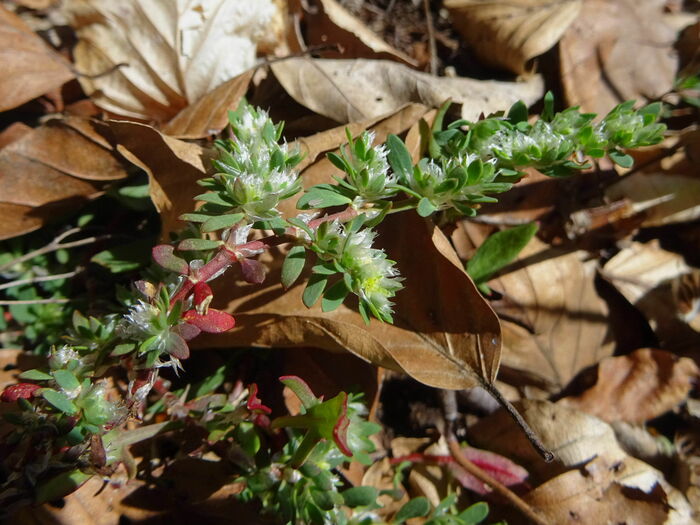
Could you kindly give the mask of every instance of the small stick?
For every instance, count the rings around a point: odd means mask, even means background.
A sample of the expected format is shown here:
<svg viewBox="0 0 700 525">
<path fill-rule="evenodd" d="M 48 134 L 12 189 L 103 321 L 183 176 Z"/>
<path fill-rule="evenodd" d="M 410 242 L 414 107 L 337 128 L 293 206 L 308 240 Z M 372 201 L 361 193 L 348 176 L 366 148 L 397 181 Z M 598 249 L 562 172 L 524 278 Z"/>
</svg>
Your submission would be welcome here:
<svg viewBox="0 0 700 525">
<path fill-rule="evenodd" d="M 454 435 L 452 429 L 449 429 L 445 436 L 451 453 L 456 462 L 469 473 L 492 488 L 496 492 L 504 497 L 525 516 L 532 522 L 538 525 L 550 525 L 549 522 L 537 514 L 536 511 L 517 495 L 504 485 L 485 472 L 479 467 L 462 454 L 461 447 Z"/>
<path fill-rule="evenodd" d="M 71 299 L 61 298 L 57 298 L 53 299 L 44 299 L 22 300 L 0 300 L 0 306 L 22 305 L 45 304 L 62 304 L 67 303 L 71 301 Z"/>
<path fill-rule="evenodd" d="M 429 0 L 423 0 L 423 2 L 426 19 L 427 30 L 429 42 L 430 60 L 429 64 L 430 68 L 430 72 L 433 76 L 437 74 L 437 49 L 431 10 L 430 9 Z"/>
<path fill-rule="evenodd" d="M 0 285 L 0 290 L 2 290 L 32 283 L 53 281 L 55 280 L 71 278 L 83 271 L 83 268 L 79 268 L 74 271 L 61 274 L 43 276 L 39 276 L 16 280 L 6 283 Z"/>
</svg>

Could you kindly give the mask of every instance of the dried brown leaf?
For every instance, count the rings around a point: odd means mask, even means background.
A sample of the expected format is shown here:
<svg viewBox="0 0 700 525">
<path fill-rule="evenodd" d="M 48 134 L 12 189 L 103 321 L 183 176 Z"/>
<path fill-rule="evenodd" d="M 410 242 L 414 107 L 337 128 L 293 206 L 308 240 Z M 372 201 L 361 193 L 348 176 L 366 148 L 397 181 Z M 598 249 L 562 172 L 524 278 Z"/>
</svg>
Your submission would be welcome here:
<svg viewBox="0 0 700 525">
<path fill-rule="evenodd" d="M 67 7 L 79 39 L 74 54 L 77 68 L 90 76 L 108 71 L 121 63 L 129 65 L 95 78 L 80 77 L 81 85 L 98 106 L 115 114 L 164 123 L 172 119 L 187 106 L 196 102 L 223 83 L 247 70 L 255 64 L 257 46 L 279 41 L 283 27 L 281 2 L 262 0 L 251 3 L 244 0 L 221 0 L 205 3 L 176 3 L 159 0 L 112 2 L 108 0 L 71 0 Z"/>
<path fill-rule="evenodd" d="M 522 372 L 553 392 L 563 388 L 579 371 L 612 354 L 612 345 L 605 342 L 608 326 L 606 304 L 597 295 L 594 287 L 595 261 L 583 262 L 585 252 L 565 252 L 545 245 L 535 238 L 528 244 L 512 267 L 513 270 L 490 282 L 489 286 L 503 295 L 503 299 L 496 308 L 503 321 L 503 365 Z"/>
<path fill-rule="evenodd" d="M 449 9 L 452 21 L 462 36 L 474 50 L 483 63 L 504 68 L 519 74 L 527 72 L 528 61 L 552 48 L 559 40 L 581 10 L 582 0 L 518 0 L 506 2 L 499 0 L 446 0 L 445 6 Z"/>
<path fill-rule="evenodd" d="M 437 77 L 413 70 L 396 62 L 363 59 L 344 60 L 296 58 L 274 63 L 271 67 L 275 76 L 292 98 L 315 112 L 343 123 L 370 119 L 393 112 L 407 103 L 415 101 L 435 108 L 448 99 L 462 105 L 462 117 L 471 120 L 477 119 L 482 112 L 486 114 L 506 109 L 519 99 L 530 105 L 543 95 L 542 79 L 536 76 L 526 82 L 481 81 L 465 78 Z"/>
<path fill-rule="evenodd" d="M 254 74 L 254 70 L 249 70 L 220 85 L 205 95 L 196 102 L 186 107 L 171 120 L 163 126 L 162 131 L 169 135 L 184 138 L 201 138 L 218 133 L 228 125 L 228 111 L 236 109 L 247 90 Z"/>
<path fill-rule="evenodd" d="M 418 65 L 415 60 L 389 45 L 379 36 L 371 30 L 360 20 L 353 15 L 336 0 L 318 0 L 316 9 L 306 14 L 304 18 L 307 22 L 306 42 L 309 46 L 338 44 L 342 49 L 338 51 L 324 51 L 322 55 L 326 58 L 371 58 L 395 60 L 414 67 Z"/>
<path fill-rule="evenodd" d="M 152 200 L 161 217 L 163 239 L 168 239 L 168 233 L 181 229 L 184 225 L 177 217 L 182 214 L 193 210 L 195 202 L 192 198 L 201 192 L 201 188 L 195 182 L 207 172 L 211 152 L 195 144 L 185 142 L 163 134 L 148 125 L 124 121 L 110 121 L 110 126 L 119 144 L 118 149 L 128 160 L 146 171 L 150 182 L 149 189 Z"/>
<path fill-rule="evenodd" d="M 0 216 L 4 217 L 0 231 L 0 239 L 22 234 L 36 229 L 57 216 L 98 195 L 104 182 L 125 178 L 127 174 L 111 147 L 104 124 L 71 117 L 63 120 L 51 121 L 27 133 L 0 150 Z"/>
<path fill-rule="evenodd" d="M 53 50 L 22 21 L 22 19 L 0 5 L 0 61 L 3 65 L 3 75 L 0 81 L 0 112 L 14 108 L 62 85 L 75 77 L 69 63 Z"/>
<path fill-rule="evenodd" d="M 700 374 L 697 366 L 690 358 L 679 358 L 672 353 L 660 350 L 642 349 L 625 356 L 605 358 L 597 366 L 597 380 L 594 385 L 578 396 L 564 398 L 560 403 L 586 412 L 609 422 L 622 421 L 641 423 L 659 416 L 672 409 L 685 400 Z"/>
<path fill-rule="evenodd" d="M 584 110 L 604 114 L 622 101 L 632 99 L 652 99 L 670 90 L 676 74 L 676 58 L 672 48 L 675 37 L 674 31 L 666 25 L 662 15 L 665 3 L 661 0 L 651 0 L 641 3 L 634 0 L 586 0 L 583 4 L 581 11 L 560 42 L 561 75 L 567 104 L 571 106 L 578 105 Z"/>
</svg>

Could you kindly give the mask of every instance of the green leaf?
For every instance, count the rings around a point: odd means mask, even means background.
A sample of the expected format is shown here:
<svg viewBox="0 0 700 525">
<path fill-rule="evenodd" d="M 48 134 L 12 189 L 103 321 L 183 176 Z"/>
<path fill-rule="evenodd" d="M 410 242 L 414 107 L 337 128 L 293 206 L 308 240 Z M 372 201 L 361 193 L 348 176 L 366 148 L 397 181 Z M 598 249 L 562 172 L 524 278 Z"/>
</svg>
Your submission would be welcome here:
<svg viewBox="0 0 700 525">
<path fill-rule="evenodd" d="M 417 209 L 417 213 L 422 217 L 426 217 L 437 211 L 437 207 L 427 198 L 423 197 L 419 202 Z"/>
<path fill-rule="evenodd" d="M 349 290 L 344 280 L 341 280 L 337 282 L 326 291 L 322 300 L 322 312 L 330 312 L 335 310 L 343 303 L 349 292 Z"/>
<path fill-rule="evenodd" d="M 430 511 L 430 504 L 426 497 L 419 497 L 412 499 L 402 506 L 395 516 L 394 521 L 398 523 L 401 523 L 409 519 L 426 516 Z"/>
<path fill-rule="evenodd" d="M 302 299 L 305 306 L 311 308 L 323 293 L 328 282 L 328 276 L 319 274 L 312 274 L 303 293 Z"/>
<path fill-rule="evenodd" d="M 53 379 L 53 376 L 35 369 L 34 369 L 23 372 L 19 376 L 19 378 L 24 380 L 41 381 L 49 380 Z"/>
<path fill-rule="evenodd" d="M 93 474 L 87 474 L 77 469 L 64 472 L 39 485 L 36 490 L 35 498 L 35 502 L 39 504 L 45 503 L 57 500 L 73 492 L 79 487 L 93 476 Z"/>
<path fill-rule="evenodd" d="M 155 238 L 148 237 L 139 240 L 102 251 L 93 256 L 90 260 L 108 269 L 113 273 L 120 273 L 135 270 L 147 265 L 150 261 L 150 251 L 155 242 Z"/>
<path fill-rule="evenodd" d="M 110 356 L 115 357 L 128 354 L 136 348 L 136 345 L 133 343 L 118 344 L 110 354 Z"/>
<path fill-rule="evenodd" d="M 507 116 L 508 120 L 513 124 L 517 124 L 521 122 L 527 122 L 528 116 L 528 111 L 527 107 L 523 101 L 517 101 L 510 109 Z"/>
<path fill-rule="evenodd" d="M 465 525 L 477 525 L 487 518 L 489 513 L 489 505 L 485 502 L 477 502 L 469 507 L 457 516 L 463 521 Z"/>
<path fill-rule="evenodd" d="M 229 214 L 211 217 L 204 222 L 201 227 L 203 232 L 211 232 L 227 228 L 231 228 L 242 220 L 244 216 L 243 212 L 234 214 Z"/>
<path fill-rule="evenodd" d="M 80 387 L 80 383 L 75 375 L 70 371 L 61 369 L 53 372 L 54 379 L 55 379 L 57 384 L 63 389 L 68 391 L 72 391 L 76 390 Z"/>
<path fill-rule="evenodd" d="M 73 415 L 77 413 L 78 409 L 72 401 L 64 394 L 55 390 L 46 388 L 39 391 L 44 399 L 58 410 L 69 415 Z"/>
<path fill-rule="evenodd" d="M 396 135 L 390 134 L 387 138 L 386 145 L 388 149 L 387 159 L 394 173 L 396 173 L 402 180 L 408 180 L 412 174 L 413 168 L 413 164 L 411 156 L 404 142 Z"/>
<path fill-rule="evenodd" d="M 342 189 L 336 186 L 324 184 L 311 187 L 300 199 L 297 204 L 297 209 L 324 208 L 352 203 L 352 199 L 345 195 Z"/>
<path fill-rule="evenodd" d="M 199 196 L 194 197 L 195 200 L 226 207 L 231 207 L 235 205 L 232 202 L 224 199 L 217 193 L 213 192 L 208 192 L 208 193 L 197 195 Z"/>
<path fill-rule="evenodd" d="M 304 246 L 293 246 L 287 254 L 282 267 L 281 278 L 281 282 L 285 288 L 289 288 L 296 281 L 303 270 L 306 262 L 306 250 Z"/>
<path fill-rule="evenodd" d="M 367 486 L 357 486 L 346 490 L 341 494 L 344 500 L 345 505 L 351 508 L 375 504 L 380 492 L 375 487 Z"/>
<path fill-rule="evenodd" d="M 493 234 L 479 247 L 473 257 L 467 264 L 467 272 L 477 284 L 488 281 L 490 277 L 515 259 L 520 252 L 528 243 L 538 230 L 537 223 L 529 223 Z"/>
<path fill-rule="evenodd" d="M 634 159 L 629 155 L 622 152 L 616 151 L 614 150 L 609 152 L 609 157 L 613 162 L 621 167 L 625 168 L 629 168 L 634 164 Z"/>
<path fill-rule="evenodd" d="M 217 248 L 221 245 L 220 241 L 209 240 L 207 239 L 191 238 L 193 239 L 186 239 L 180 242 L 177 249 L 181 251 L 196 251 L 211 250 Z"/>
<path fill-rule="evenodd" d="M 541 118 L 546 121 L 551 121 L 554 116 L 554 96 L 551 91 L 547 91 L 543 99 L 543 110 L 541 114 Z"/>
<path fill-rule="evenodd" d="M 192 222 L 197 223 L 203 223 L 212 218 L 210 215 L 195 213 L 186 213 L 179 216 L 179 220 Z"/>
</svg>

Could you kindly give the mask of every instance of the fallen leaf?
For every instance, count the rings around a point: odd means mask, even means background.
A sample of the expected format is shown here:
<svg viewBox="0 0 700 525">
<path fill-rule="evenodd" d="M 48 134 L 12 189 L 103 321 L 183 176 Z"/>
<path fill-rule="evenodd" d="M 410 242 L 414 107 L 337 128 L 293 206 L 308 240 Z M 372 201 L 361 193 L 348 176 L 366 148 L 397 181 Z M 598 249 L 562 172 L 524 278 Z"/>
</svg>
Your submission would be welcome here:
<svg viewBox="0 0 700 525">
<path fill-rule="evenodd" d="M 434 108 L 449 99 L 462 105 L 462 118 L 475 121 L 481 113 L 487 114 L 508 109 L 515 101 L 522 100 L 529 105 L 538 100 L 543 94 L 543 85 L 541 77 L 535 76 L 526 82 L 479 81 L 475 79 L 439 77 L 416 71 L 395 62 L 363 59 L 349 60 L 295 58 L 271 64 L 271 68 L 275 76 L 285 89 L 296 101 L 314 111 L 341 123 L 370 119 L 393 112 L 408 102 L 417 102 Z"/>
<path fill-rule="evenodd" d="M 322 55 L 326 58 L 370 58 L 396 60 L 416 68 L 417 64 L 412 58 L 392 47 L 340 4 L 335 0 L 318 0 L 315 5 L 317 9 L 308 11 L 304 17 L 307 24 L 305 39 L 308 46 L 329 45 L 337 44 L 342 48 L 338 51 L 323 51 Z"/>
<path fill-rule="evenodd" d="M 522 252 L 508 273 L 488 282 L 489 287 L 503 295 L 503 300 L 494 304 L 503 322 L 503 366 L 522 372 L 552 392 L 560 390 L 581 370 L 596 363 L 602 358 L 611 355 L 613 346 L 605 340 L 608 329 L 607 308 L 603 300 L 598 297 L 594 287 L 595 261 L 584 262 L 585 252 L 566 253 L 556 248 L 550 248 L 535 237 Z"/>
<path fill-rule="evenodd" d="M 105 182 L 125 178 L 127 174 L 105 135 L 108 131 L 103 124 L 72 117 L 61 120 L 53 120 L 29 132 L 0 150 L 0 215 L 3 219 L 0 229 L 0 239 L 8 238 L 35 230 L 47 222 L 75 209 L 80 204 L 99 195 Z"/>
<path fill-rule="evenodd" d="M 694 355 L 700 340 L 700 333 L 687 323 L 694 321 L 695 311 L 688 309 L 688 302 L 693 302 L 690 297 L 685 298 L 688 293 L 692 296 L 694 292 L 685 288 L 693 283 L 683 284 L 685 279 L 692 279 L 692 273 L 682 256 L 662 249 L 656 240 L 646 244 L 632 243 L 609 260 L 601 271 L 601 275 L 608 281 L 633 305 L 644 315 L 663 347 L 680 354 Z"/>
<path fill-rule="evenodd" d="M 576 18 L 581 10 L 582 0 L 518 0 L 507 2 L 499 0 L 446 0 L 445 6 L 449 11 L 452 22 L 483 63 L 507 69 L 520 75 L 528 70 L 528 61 L 552 48 L 557 43 L 569 26 Z"/>
<path fill-rule="evenodd" d="M 662 14 L 664 0 L 652 0 L 641 3 L 631 0 L 585 0 L 579 14 L 560 41 L 561 76 L 567 104 L 571 106 L 581 106 L 582 110 L 604 115 L 620 102 L 631 99 L 653 99 L 671 90 L 676 72 L 676 58 L 672 47 L 675 40 L 675 32 L 665 24 Z"/>
<path fill-rule="evenodd" d="M 661 350 L 641 349 L 628 355 L 603 359 L 598 365 L 595 384 L 576 397 L 565 397 L 558 403 L 576 408 L 609 422 L 616 421 L 625 421 L 633 423 L 641 423 L 659 416 L 672 409 L 685 400 L 700 375 L 697 365 L 690 358 L 679 358 L 672 353 Z"/>
<path fill-rule="evenodd" d="M 65 59 L 55 52 L 16 15 L 0 5 L 0 61 L 3 65 L 3 75 L 0 81 L 0 111 L 7 111 L 59 87 L 75 77 L 70 65 Z"/>
<path fill-rule="evenodd" d="M 223 83 L 247 70 L 255 64 L 257 46 L 281 39 L 282 13 L 277 1 L 263 0 L 253 3 L 242 0 L 220 0 L 204 3 L 175 3 L 165 0 L 111 2 L 107 0 L 71 0 L 66 8 L 79 39 L 74 51 L 76 67 L 88 76 L 111 71 L 95 78 L 79 77 L 82 87 L 99 107 L 116 114 L 165 124 L 187 106 L 196 102 Z M 112 71 L 119 64 L 128 64 Z"/>
<path fill-rule="evenodd" d="M 251 69 L 220 85 L 195 102 L 185 108 L 161 128 L 164 133 L 182 138 L 202 138 L 219 133 L 229 124 L 228 117 L 228 112 L 236 109 L 246 92 L 255 72 Z"/>
<path fill-rule="evenodd" d="M 119 144 L 118 149 L 129 161 L 146 171 L 149 177 L 149 189 L 152 200 L 161 217 L 162 229 L 161 239 L 168 241 L 169 233 L 181 229 L 185 224 L 177 218 L 182 214 L 193 210 L 195 205 L 194 197 L 202 191 L 196 183 L 208 171 L 211 152 L 195 144 L 185 142 L 163 134 L 151 127 L 144 124 L 124 121 L 110 121 L 110 126 Z"/>
</svg>

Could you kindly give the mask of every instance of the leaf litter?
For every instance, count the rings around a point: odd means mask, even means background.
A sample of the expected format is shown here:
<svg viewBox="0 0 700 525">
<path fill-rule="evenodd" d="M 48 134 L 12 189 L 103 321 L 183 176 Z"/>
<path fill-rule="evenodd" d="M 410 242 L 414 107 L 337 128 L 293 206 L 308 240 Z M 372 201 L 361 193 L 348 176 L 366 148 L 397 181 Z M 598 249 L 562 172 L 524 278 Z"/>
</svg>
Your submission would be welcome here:
<svg viewBox="0 0 700 525">
<path fill-rule="evenodd" d="M 299 348 L 300 354 L 281 363 L 287 374 L 314 369 L 314 389 L 329 394 L 348 386 L 347 359 L 360 358 L 351 375 L 373 399 L 372 414 L 379 419 L 390 405 L 382 390 L 388 377 L 400 377 L 408 391 L 418 389 L 416 381 L 441 389 L 465 390 L 497 382 L 557 460 L 544 464 L 505 411 L 479 402 L 459 414 L 469 443 L 485 449 L 482 460 L 508 466 L 516 475 L 523 500 L 550 523 L 603 523 L 623 517 L 633 523 L 693 523 L 698 480 L 680 482 L 667 461 L 688 472 L 697 467 L 700 451 L 682 440 L 696 432 L 686 415 L 697 399 L 700 284 L 688 247 L 664 245 L 665 227 L 698 231 L 696 154 L 700 139 L 692 128 L 682 133 L 683 148 L 650 148 L 628 175 L 601 162 L 583 175 L 592 187 L 612 174 L 613 179 L 585 196 L 567 195 L 580 213 L 559 216 L 567 181 L 546 179 L 533 172 L 504 200 L 508 207 L 484 206 L 483 213 L 452 230 L 400 214 L 383 225 L 378 240 L 400 267 L 408 287 L 397 298 L 396 325 L 365 324 L 353 304 L 329 313 L 302 308 L 299 284 L 286 292 L 276 282 L 283 250 L 260 256 L 269 269 L 266 282 L 259 288 L 240 281 L 218 286 L 216 307 L 236 314 L 235 331 L 201 338 L 195 358 L 204 362 L 237 347 Z M 671 3 L 650 2 L 639 8 L 631 2 L 519 0 L 511 5 L 486 0 L 433 2 L 435 25 L 394 40 L 387 21 L 394 9 L 393 26 L 427 23 L 423 6 L 395 8 L 391 0 L 328 0 L 250 4 L 236 1 L 107 3 L 94 0 L 73 0 L 63 7 L 51 2 L 21 2 L 30 11 L 65 9 L 78 41 L 70 59 L 51 48 L 20 18 L 28 14 L 5 1 L 0 24 L 13 73 L 0 80 L 6 126 L 0 136 L 0 239 L 14 237 L 42 227 L 140 169 L 150 177 L 150 197 L 160 214 L 163 240 L 180 227 L 179 214 L 190 211 L 198 177 L 210 170 L 211 136 L 225 128 L 228 113 L 246 95 L 275 110 L 277 92 L 290 97 L 301 120 L 324 125 L 293 143 L 306 155 L 301 168 L 306 186 L 327 181 L 336 170 L 324 156 L 344 144 L 346 125 L 353 135 L 370 128 L 381 142 L 390 134 L 405 136 L 412 153 L 419 149 L 418 128 L 436 118 L 434 109 L 448 98 L 458 104 L 455 115 L 470 120 L 503 110 L 520 99 L 536 113 L 545 90 L 561 85 L 567 103 L 604 114 L 625 98 L 669 100 L 674 130 L 696 125 L 698 110 L 673 102 L 675 29 L 666 15 Z M 49 506 L 24 512 L 19 522 L 54 521 L 108 523 L 166 517 L 169 509 L 146 505 L 154 490 L 141 482 L 112 483 L 94 498 L 98 486 L 87 485 L 68 499 L 63 511 Z M 437 502 L 451 491 L 459 490 L 463 501 L 477 501 L 482 491 L 445 460 L 445 447 L 428 432 L 406 438 L 387 426 L 382 449 L 398 457 L 415 455 L 405 486 L 409 494 Z M 153 473 L 174 484 L 159 495 L 176 502 L 187 476 L 210 481 L 186 506 L 192 516 L 227 516 L 237 487 L 205 460 L 183 457 Z M 512 263 L 479 270 L 483 295 L 469 276 L 467 263 L 480 247 L 499 244 L 513 226 L 536 233 Z M 98 106 L 104 114 L 92 120 L 56 114 L 32 121 L 15 108 L 43 103 L 52 91 L 75 89 L 76 72 L 82 91 L 73 100 Z M 391 490 L 393 466 L 386 456 L 347 478 Z M 627 349 L 617 343 L 616 330 L 647 333 L 648 345 Z M 601 221 L 611 229 L 597 244 L 585 244 L 577 231 L 594 232 Z M 496 499 L 489 499 L 494 518 L 522 519 Z M 432 428 L 443 424 L 426 401 L 416 409 Z M 435 77 L 419 69 L 436 59 L 444 76 Z M 385 497 L 384 517 L 390 519 L 401 506 Z M 685 39 L 684 58 L 697 54 L 700 43 Z M 2 349 L 9 364 L 21 357 L 17 350 Z M 566 225 L 577 217 L 590 221 L 577 230 Z M 620 302 L 603 292 L 601 282 L 607 283 Z M 274 60 L 292 48 L 302 55 Z M 262 56 L 269 56 L 271 67 L 260 67 Z M 475 79 L 454 73 L 476 70 Z M 690 24 L 698 13 L 684 12 Z M 223 23 L 236 12 L 237 22 Z M 526 77 L 504 76 L 506 70 Z"/>
</svg>

